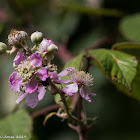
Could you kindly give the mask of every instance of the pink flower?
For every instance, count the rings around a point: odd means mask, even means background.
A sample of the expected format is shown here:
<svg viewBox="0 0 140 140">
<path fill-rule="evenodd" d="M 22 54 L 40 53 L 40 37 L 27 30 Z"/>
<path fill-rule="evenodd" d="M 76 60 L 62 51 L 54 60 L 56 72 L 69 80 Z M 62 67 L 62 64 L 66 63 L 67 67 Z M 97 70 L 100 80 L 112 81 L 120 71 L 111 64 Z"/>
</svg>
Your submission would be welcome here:
<svg viewBox="0 0 140 140">
<path fill-rule="evenodd" d="M 54 44 L 52 40 L 48 40 L 45 38 L 43 38 L 42 43 L 41 41 L 40 47 L 39 47 L 37 52 L 40 53 L 48 52 L 47 51 L 49 46 L 53 44 Z"/>
<path fill-rule="evenodd" d="M 43 97 L 46 91 L 44 86 L 39 86 L 39 80 L 36 79 L 38 78 L 42 81 L 46 81 L 46 80 L 48 77 L 47 70 L 43 67 L 42 66 L 42 58 L 39 54 L 35 53 L 34 53 L 29 57 L 26 60 L 26 58 L 22 52 L 18 52 L 14 60 L 14 64 L 16 65 L 16 71 L 11 74 L 9 78 L 9 85 L 12 90 L 16 92 L 21 92 L 17 101 L 18 104 L 25 96 L 27 98 L 25 99 L 28 106 L 34 108 Z M 29 100 L 29 98 L 32 98 L 32 100 Z"/>
<path fill-rule="evenodd" d="M 94 85 L 93 84 L 92 82 L 93 80 L 92 76 L 88 73 L 83 72 L 85 71 L 72 70 L 68 75 L 71 81 L 71 84 L 68 85 L 63 88 L 62 91 L 68 95 L 68 96 L 72 96 L 78 92 L 78 87 L 80 87 L 79 94 L 80 92 L 81 97 L 88 101 L 89 102 L 91 102 L 91 97 L 90 99 L 89 95 L 95 96 L 96 95 L 95 93 L 91 93 L 87 90 L 86 86 Z"/>
</svg>

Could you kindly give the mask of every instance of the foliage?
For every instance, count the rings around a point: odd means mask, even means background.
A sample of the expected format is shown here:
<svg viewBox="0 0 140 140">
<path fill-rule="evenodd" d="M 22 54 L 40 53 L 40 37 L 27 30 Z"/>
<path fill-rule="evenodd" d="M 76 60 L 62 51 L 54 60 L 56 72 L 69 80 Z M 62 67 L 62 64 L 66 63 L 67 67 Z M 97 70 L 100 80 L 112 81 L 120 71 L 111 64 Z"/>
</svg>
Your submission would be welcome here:
<svg viewBox="0 0 140 140">
<path fill-rule="evenodd" d="M 139 38 L 140 34 L 140 31 L 138 30 L 140 27 L 140 23 L 139 25 L 140 19 L 140 14 L 138 13 L 136 13 L 136 14 L 128 16 L 122 19 L 121 23 L 120 24 L 120 29 L 123 35 L 128 39 L 132 41 L 140 42 L 140 36 Z"/>
<path fill-rule="evenodd" d="M 30 117 L 27 113 L 27 112 L 22 110 L 20 111 L 19 111 L 9 116 L 8 117 L 1 120 L 0 121 L 0 135 L 4 137 L 5 136 L 7 136 L 7 138 L 5 139 L 9 140 L 12 138 L 8 138 L 8 136 L 12 137 L 12 136 L 16 138 L 16 137 L 18 138 L 19 136 L 19 140 L 21 137 L 21 140 L 23 135 L 23 139 L 30 140 L 31 136 L 32 126 L 32 121 Z"/>
</svg>

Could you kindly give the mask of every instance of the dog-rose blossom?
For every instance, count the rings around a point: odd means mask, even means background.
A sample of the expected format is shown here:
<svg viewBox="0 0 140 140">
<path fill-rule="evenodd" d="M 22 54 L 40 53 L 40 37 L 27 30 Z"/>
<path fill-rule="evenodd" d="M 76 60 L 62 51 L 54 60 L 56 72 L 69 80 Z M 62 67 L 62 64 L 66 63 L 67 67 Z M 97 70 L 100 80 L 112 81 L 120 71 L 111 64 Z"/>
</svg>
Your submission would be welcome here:
<svg viewBox="0 0 140 140">
<path fill-rule="evenodd" d="M 14 60 L 15 67 L 16 71 L 15 71 L 10 75 L 9 80 L 9 85 L 12 90 L 16 92 L 20 92 L 20 94 L 16 102 L 17 103 L 19 103 L 25 96 L 25 100 L 28 106 L 32 108 L 34 108 L 43 97 L 46 91 L 45 87 L 39 84 L 39 81 L 45 81 L 48 77 L 47 71 L 45 67 L 42 67 L 42 58 L 38 53 L 34 53 L 30 56 L 27 59 L 22 52 L 18 52 Z"/>
<path fill-rule="evenodd" d="M 71 84 L 68 85 L 63 88 L 62 91 L 68 95 L 68 96 L 72 96 L 78 92 L 78 88 L 79 90 L 79 92 L 82 98 L 83 98 L 89 102 L 91 102 L 91 97 L 90 99 L 89 95 L 95 96 L 97 94 L 89 92 L 87 88 L 85 87 L 88 86 L 92 86 L 93 84 L 93 79 L 91 75 L 90 74 L 83 71 L 76 70 L 72 70 L 72 71 L 68 73 L 69 79 L 70 77 Z"/>
</svg>

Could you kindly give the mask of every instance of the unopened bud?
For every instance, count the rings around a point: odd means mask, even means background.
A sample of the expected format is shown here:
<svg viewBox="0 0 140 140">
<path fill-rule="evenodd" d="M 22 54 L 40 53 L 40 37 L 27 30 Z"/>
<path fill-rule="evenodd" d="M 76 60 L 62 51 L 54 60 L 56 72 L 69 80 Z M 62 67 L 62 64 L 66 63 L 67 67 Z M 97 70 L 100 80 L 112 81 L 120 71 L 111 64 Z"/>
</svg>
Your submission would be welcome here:
<svg viewBox="0 0 140 140">
<path fill-rule="evenodd" d="M 42 43 L 41 42 L 43 39 L 43 33 L 41 32 L 35 31 L 37 32 L 32 33 L 31 37 L 31 41 L 36 44 Z"/>
<path fill-rule="evenodd" d="M 47 54 L 47 56 L 46 56 L 48 61 L 50 61 L 54 59 L 54 55 L 52 54 Z"/>
<path fill-rule="evenodd" d="M 2 54 L 6 52 L 7 48 L 6 44 L 2 42 L 0 42 L 0 54 Z"/>
<path fill-rule="evenodd" d="M 47 52 L 48 53 L 55 53 L 53 52 L 58 51 L 58 47 L 54 44 L 52 44 L 48 47 Z"/>
</svg>

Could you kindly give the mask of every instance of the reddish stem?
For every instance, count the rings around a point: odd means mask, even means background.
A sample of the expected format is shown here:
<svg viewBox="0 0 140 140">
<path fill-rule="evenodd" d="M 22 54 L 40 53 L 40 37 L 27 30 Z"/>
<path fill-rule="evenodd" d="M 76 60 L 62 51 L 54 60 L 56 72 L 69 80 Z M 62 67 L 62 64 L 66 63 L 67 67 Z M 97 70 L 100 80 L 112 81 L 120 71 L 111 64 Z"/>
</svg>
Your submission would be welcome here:
<svg viewBox="0 0 140 140">
<path fill-rule="evenodd" d="M 57 104 L 53 104 L 55 105 L 52 105 L 48 107 L 44 108 L 41 110 L 37 111 L 32 114 L 32 117 L 33 119 L 42 115 L 44 115 L 49 114 L 47 113 L 53 110 L 57 110 L 60 106 Z"/>
</svg>

